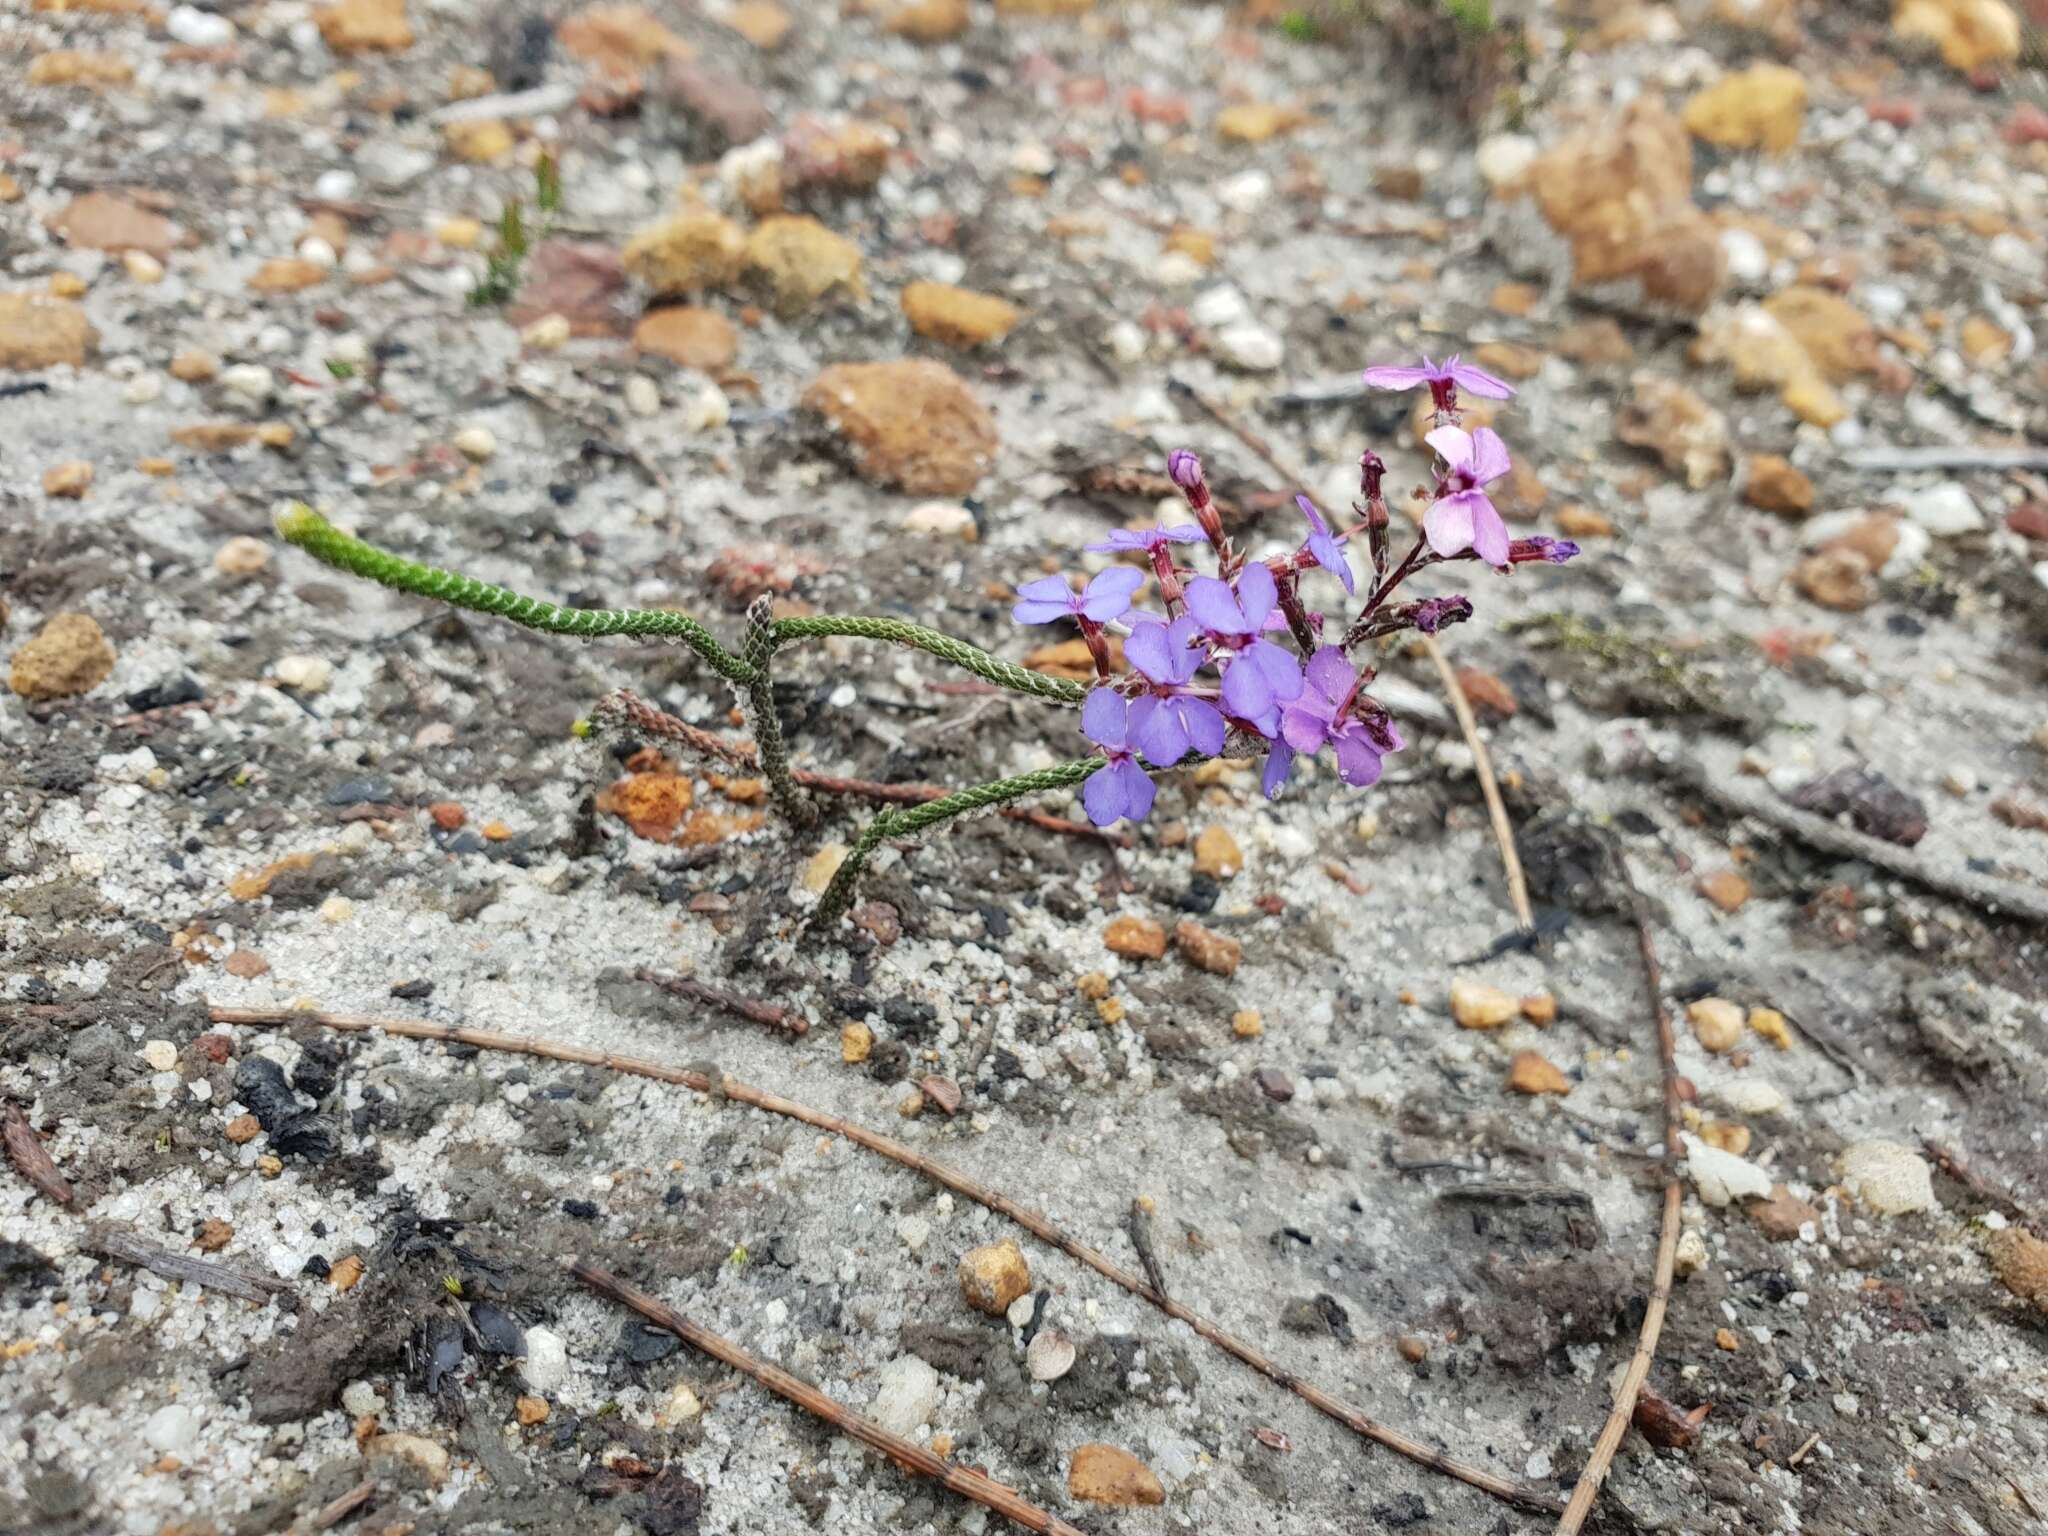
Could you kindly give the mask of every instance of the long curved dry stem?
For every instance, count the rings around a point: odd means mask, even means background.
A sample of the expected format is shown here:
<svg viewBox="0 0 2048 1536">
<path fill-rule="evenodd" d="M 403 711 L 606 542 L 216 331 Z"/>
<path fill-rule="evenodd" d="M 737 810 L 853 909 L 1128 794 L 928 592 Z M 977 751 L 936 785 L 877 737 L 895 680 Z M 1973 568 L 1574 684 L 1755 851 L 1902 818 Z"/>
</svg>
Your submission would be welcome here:
<svg viewBox="0 0 2048 1536">
<path fill-rule="evenodd" d="M 1189 1326 L 1203 1338 L 1290 1391 L 1338 1423 L 1412 1461 L 1503 1500 L 1543 1513 L 1558 1514 L 1564 1506 L 1548 1493 L 1459 1460 L 1417 1438 L 1376 1421 L 1341 1398 L 1291 1372 L 1186 1305 L 1169 1298 L 1031 1210 L 899 1142 L 822 1111 L 770 1093 L 722 1073 L 715 1087 L 722 1096 L 836 1134 L 1010 1219 L 1051 1246 Z M 283 1009 L 240 1009 L 211 1006 L 211 1021 L 269 1028 L 306 1024 L 358 1033 L 375 1032 L 502 1051 L 591 1066 L 675 1084 L 704 1094 L 715 1090 L 709 1073 L 550 1040 L 440 1024 L 430 1021 Z"/>
<path fill-rule="evenodd" d="M 1511 822 L 1507 816 L 1490 755 L 1478 732 L 1477 721 L 1464 689 L 1438 643 L 1428 635 L 1417 636 L 1435 666 L 1474 761 L 1474 765 L 1499 849 L 1512 905 L 1520 928 L 1526 932 L 1534 927 L 1533 912 Z"/>
<path fill-rule="evenodd" d="M 814 1386 L 754 1356 L 722 1336 L 689 1320 L 680 1312 L 582 1258 L 564 1264 L 569 1274 L 593 1291 L 627 1307 L 698 1350 L 744 1374 L 762 1387 L 816 1416 L 848 1436 L 881 1451 L 907 1471 L 937 1481 L 949 1491 L 969 1499 L 1028 1530 L 1048 1536 L 1087 1536 L 1078 1527 L 1032 1504 L 986 1474 L 945 1459 L 848 1408 Z"/>
<path fill-rule="evenodd" d="M 1652 1284 L 1636 1347 L 1594 1449 L 1557 1526 L 1558 1536 L 1576 1536 L 1592 1507 L 1615 1454 L 1632 1421 L 1636 1401 L 1648 1374 L 1670 1300 L 1681 1217 L 1682 1195 L 1676 1171 L 1683 1156 L 1681 1107 L 1673 1025 L 1663 1001 L 1662 975 L 1651 931 L 1647 905 L 1619 848 L 1609 850 L 1629 895 L 1650 1012 L 1655 1022 L 1662 1079 L 1667 1176 Z"/>
</svg>

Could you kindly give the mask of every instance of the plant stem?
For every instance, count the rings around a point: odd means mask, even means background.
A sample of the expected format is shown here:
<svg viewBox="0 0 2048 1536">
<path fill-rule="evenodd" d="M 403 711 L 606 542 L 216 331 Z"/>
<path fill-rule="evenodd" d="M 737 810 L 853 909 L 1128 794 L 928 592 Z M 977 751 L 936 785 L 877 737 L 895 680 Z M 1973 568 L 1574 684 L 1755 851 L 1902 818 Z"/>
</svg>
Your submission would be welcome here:
<svg viewBox="0 0 2048 1536">
<path fill-rule="evenodd" d="M 923 829 L 967 812 L 998 806 L 1023 796 L 1078 785 L 1107 761 L 1099 756 L 1070 761 L 1045 769 L 968 788 L 904 810 L 885 809 L 875 814 L 838 868 L 806 927 L 812 937 L 827 932 L 850 907 L 860 874 L 875 849 L 888 837 L 913 835 Z"/>
<path fill-rule="evenodd" d="M 744 656 L 753 677 L 746 685 L 760 766 L 779 810 L 797 827 L 814 826 L 819 815 L 816 808 L 794 783 L 773 694 L 772 663 L 778 641 L 775 622 L 771 616 L 771 599 L 764 593 L 749 607 Z"/>
<path fill-rule="evenodd" d="M 879 640 L 913 647 L 973 673 L 998 686 L 1061 704 L 1079 705 L 1088 691 L 1082 684 L 1038 673 L 1001 659 L 977 647 L 919 624 L 878 616 L 810 616 L 775 620 L 774 629 L 777 644 L 800 639 L 839 636 Z"/>
<path fill-rule="evenodd" d="M 341 532 L 309 507 L 296 503 L 277 517 L 279 535 L 325 564 L 396 590 L 503 618 L 538 631 L 589 637 L 617 636 L 680 639 L 725 678 L 744 685 L 754 682 L 754 671 L 746 661 L 726 650 L 704 625 L 682 613 L 665 610 L 591 610 L 560 607 L 458 574 L 409 560 Z"/>
</svg>

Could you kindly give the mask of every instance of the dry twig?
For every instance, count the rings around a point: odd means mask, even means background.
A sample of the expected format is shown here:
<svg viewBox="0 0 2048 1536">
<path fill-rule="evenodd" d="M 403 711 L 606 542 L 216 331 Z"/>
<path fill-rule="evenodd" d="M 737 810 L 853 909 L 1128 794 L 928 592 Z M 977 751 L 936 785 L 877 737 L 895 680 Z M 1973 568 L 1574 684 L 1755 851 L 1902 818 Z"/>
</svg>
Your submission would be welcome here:
<svg viewBox="0 0 2048 1536">
<path fill-rule="evenodd" d="M 1680 1137 L 1681 1105 L 1672 1021 L 1663 1001 L 1662 975 L 1649 923 L 1648 907 L 1619 848 L 1614 848 L 1610 854 L 1628 893 L 1645 983 L 1646 1000 L 1655 1023 L 1662 1078 L 1664 1139 L 1667 1164 L 1661 1224 L 1650 1295 L 1636 1346 L 1606 1422 L 1557 1527 L 1557 1536 L 1576 1536 L 1592 1506 L 1614 1456 L 1632 1421 L 1635 1402 L 1649 1371 L 1671 1295 L 1680 1222 L 1682 1196 L 1677 1170 L 1684 1151 Z"/>
<path fill-rule="evenodd" d="M 1534 928 L 1534 919 L 1512 825 L 1508 818 L 1488 751 L 1479 735 L 1475 716 L 1465 691 L 1435 638 L 1420 634 L 1420 642 L 1436 668 L 1470 752 L 1501 855 L 1510 897 L 1519 927 L 1526 933 Z"/>
<path fill-rule="evenodd" d="M 251 1301 L 265 1302 L 273 1295 L 291 1289 L 287 1282 L 183 1255 L 145 1241 L 129 1233 L 103 1227 L 90 1233 L 79 1245 L 84 1251 L 132 1264 L 170 1280 L 200 1285 Z"/>
<path fill-rule="evenodd" d="M 564 1042 L 445 1025 L 423 1020 L 279 1009 L 215 1008 L 208 1009 L 211 1021 L 269 1028 L 309 1024 L 350 1032 L 382 1031 L 389 1034 L 535 1056 L 645 1077 L 728 1098 L 839 1135 L 996 1212 L 1119 1286 L 1185 1323 L 1206 1340 L 1289 1390 L 1338 1423 L 1408 1459 L 1506 1501 L 1555 1515 L 1563 1505 L 1548 1493 L 1459 1460 L 1404 1432 L 1379 1423 L 1357 1408 L 1281 1366 L 1192 1309 L 1168 1297 L 1055 1226 L 1050 1220 L 907 1146 L 858 1125 L 722 1074 L 716 1086 L 705 1072 L 609 1053 Z"/>
<path fill-rule="evenodd" d="M 736 1017 L 796 1036 L 808 1033 L 809 1021 L 800 1013 L 726 991 L 689 977 L 676 976 L 640 969 L 635 972 L 635 979 L 674 994 L 718 1008 Z"/>
<path fill-rule="evenodd" d="M 689 1320 L 683 1314 L 584 1259 L 567 1262 L 568 1273 L 593 1291 L 635 1311 L 652 1324 L 671 1333 L 698 1350 L 743 1373 L 764 1388 L 825 1421 L 844 1434 L 885 1453 L 905 1471 L 928 1478 L 1031 1531 L 1053 1536 L 1086 1536 L 1079 1528 L 1023 1499 L 1017 1492 L 980 1472 L 949 1461 L 848 1408 L 810 1384 L 755 1357 L 727 1339 Z"/>
<path fill-rule="evenodd" d="M 0 1138 L 16 1168 L 29 1183 L 46 1198 L 58 1204 L 70 1205 L 75 1197 L 72 1186 L 64 1179 L 22 1110 L 10 1103 L 0 1107 Z"/>
</svg>

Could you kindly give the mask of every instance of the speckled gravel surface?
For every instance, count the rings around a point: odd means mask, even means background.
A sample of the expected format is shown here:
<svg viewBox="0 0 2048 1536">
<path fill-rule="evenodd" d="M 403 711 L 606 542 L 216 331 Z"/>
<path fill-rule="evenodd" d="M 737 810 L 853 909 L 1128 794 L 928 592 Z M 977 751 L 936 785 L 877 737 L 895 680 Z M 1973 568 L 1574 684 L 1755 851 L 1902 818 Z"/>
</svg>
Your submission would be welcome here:
<svg viewBox="0 0 2048 1536">
<path fill-rule="evenodd" d="M 2039 923 L 1986 904 L 2000 886 L 2048 898 L 2048 518 L 2041 33 L 1958 66 L 1866 4 L 1508 5 L 1484 37 L 1411 11 L 1380 24 L 1192 5 L 790 5 L 581 13 L 411 1 L 404 47 L 342 54 L 406 6 L 3 4 L 15 67 L 0 94 L 0 849 L 0 1086 L 75 1192 L 67 1206 L 0 1172 L 0 1531 L 148 1533 L 299 1531 L 367 1479 L 345 1531 L 976 1532 L 999 1525 L 574 1286 L 555 1261 L 582 1253 L 749 1348 L 1097 1533 L 1536 1532 L 1552 1524 L 1368 1446 L 1084 1267 L 840 1138 L 660 1083 L 462 1046 L 208 1022 L 207 1005 L 417 1016 L 717 1069 L 909 1141 L 1136 1268 L 1125 1221 L 1143 1199 L 1169 1291 L 1387 1423 L 1562 1498 L 1588 1457 L 1647 1296 L 1661 1187 L 1655 1037 L 1605 849 L 1621 847 L 1653 905 L 1695 1135 L 1679 1281 L 1649 1384 L 1703 1421 L 1688 1447 L 1627 1438 L 1592 1530 L 2022 1535 L 2048 1512 L 2048 1330 L 1986 1245 L 2048 1209 L 2048 957 Z M 638 746 L 570 732 L 611 687 L 724 731 L 733 698 L 683 650 L 548 639 L 351 583 L 270 536 L 272 510 L 296 498 L 385 546 L 565 603 L 685 607 L 736 640 L 747 600 L 915 617 L 1018 660 L 1049 637 L 1009 625 L 1009 591 L 1112 527 L 1151 519 L 1166 449 L 1197 447 L 1261 553 L 1298 537 L 1289 483 L 1203 404 L 1245 426 L 1335 508 L 1376 446 L 1402 496 L 1428 473 L 1406 399 L 1356 393 L 1359 366 L 1460 349 L 1514 375 L 1512 526 L 1579 540 L 1580 560 L 1469 583 L 1479 616 L 1443 638 L 1479 706 L 1542 922 L 1521 948 L 1469 753 L 1423 655 L 1390 649 L 1380 685 L 1412 742 L 1369 794 L 1314 773 L 1269 807 L 1248 771 L 1173 779 L 1128 849 L 985 817 L 884 855 L 838 941 L 798 942 L 817 852 L 858 832 L 853 806 L 792 833 L 721 773 L 685 763 L 683 836 L 650 840 L 598 802 Z M 929 657 L 837 643 L 787 653 L 779 704 L 802 766 L 872 779 L 970 784 L 1074 755 L 1073 714 L 969 693 Z M 861 271 L 820 293 L 832 250 L 698 291 L 686 364 L 631 336 L 650 295 L 617 258 L 635 231 L 694 207 L 756 231 L 775 201 L 853 242 Z M 991 416 L 992 453 L 902 421 L 911 490 L 799 403 L 823 367 L 909 357 L 939 360 Z M 960 1256 L 1016 1235 L 1073 1369 L 1034 1382 L 1021 1329 L 962 1301 Z M 470 306 L 505 198 L 530 196 L 540 147 L 557 151 L 566 197 L 515 305 Z M 1889 833 L 1912 878 L 1785 830 L 1803 785 L 1858 766 L 1882 777 L 1823 813 Z M 911 328 L 900 297 L 913 282 L 954 284 L 1015 306 L 1009 335 L 969 350 Z M 1243 945 L 1234 974 L 1111 951 L 1114 918 L 1202 925 Z M 278 1284 L 260 1304 L 93 1255 L 107 1229 Z M 1574 285 L 1573 207 L 1656 209 L 1606 281 Z M 1101 1441 L 1149 1467 L 1164 1503 L 1115 1509 L 1069 1486 L 1075 1450 Z M 634 980 L 678 973 L 805 1016 L 794 1039 Z M 490 130 L 433 121 L 453 94 L 541 91 Z M 1505 1023 L 1459 1028 L 1456 980 L 1500 990 Z M 1882 468 L 1897 447 L 1947 452 L 1934 468 Z"/>
</svg>

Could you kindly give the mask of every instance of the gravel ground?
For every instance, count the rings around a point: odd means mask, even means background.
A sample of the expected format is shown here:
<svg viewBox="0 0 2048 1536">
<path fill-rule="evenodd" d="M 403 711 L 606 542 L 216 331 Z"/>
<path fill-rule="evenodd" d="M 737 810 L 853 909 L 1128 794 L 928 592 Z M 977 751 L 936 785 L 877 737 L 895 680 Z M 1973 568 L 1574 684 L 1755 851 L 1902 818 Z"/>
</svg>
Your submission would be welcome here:
<svg viewBox="0 0 2048 1536">
<path fill-rule="evenodd" d="M 0 1175 L 0 1529 L 45 1533 L 306 1531 L 332 1499 L 367 1486 L 335 1528 L 377 1531 L 976 1532 L 1000 1525 L 576 1286 L 554 1261 L 583 1254 L 751 1350 L 1095 1532 L 1538 1531 L 1553 1524 L 1365 1444 L 1097 1274 L 842 1138 L 662 1083 L 457 1045 L 208 1021 L 208 1005 L 420 1017 L 717 1069 L 908 1141 L 1134 1267 L 1128 1212 L 1145 1200 L 1167 1290 L 1298 1372 L 1455 1456 L 1562 1497 L 1585 1465 L 1643 1314 L 1659 1220 L 1660 1074 L 1614 848 L 1647 893 L 1692 1101 L 1680 1278 L 1648 1384 L 1699 1423 L 1624 1443 L 1591 1530 L 2022 1533 L 2048 1512 L 2048 1278 L 2025 1230 L 2047 1209 L 2048 517 L 2041 33 L 2001 5 L 1830 3 L 1536 6 L 1304 10 L 1041 3 L 536 9 L 263 0 L 205 8 L 5 2 L 15 68 L 0 85 L 0 852 L 0 1094 L 72 1187 L 68 1203 Z M 733 697 L 682 649 L 551 639 L 350 582 L 271 536 L 273 510 L 296 498 L 384 546 L 564 603 L 684 607 L 736 641 L 747 602 L 914 617 L 1018 660 L 1049 637 L 1009 624 L 1009 590 L 1158 507 L 1166 449 L 1199 448 L 1254 550 L 1291 545 L 1295 483 L 1343 508 L 1373 446 L 1402 494 L 1428 474 L 1407 399 L 1356 392 L 1360 365 L 1463 349 L 1519 383 L 1494 420 L 1518 456 L 1501 501 L 1516 531 L 1577 538 L 1582 558 L 1471 585 L 1479 616 L 1443 639 L 1480 711 L 1540 919 L 1522 945 L 1467 748 L 1425 655 L 1390 648 L 1379 685 L 1411 740 L 1370 793 L 1310 773 L 1270 806 L 1247 771 L 1182 775 L 1126 847 L 983 817 L 879 857 L 856 927 L 810 946 L 798 926 L 856 806 L 796 833 L 714 764 L 663 765 L 570 728 L 612 687 L 724 730 Z M 871 779 L 970 784 L 1074 755 L 1072 713 L 967 693 L 930 657 L 837 641 L 786 655 L 778 704 L 802 767 Z M 967 1307 L 961 1256 L 1014 1235 L 1072 1370 L 1034 1382 L 1021 1327 Z M 1228 972 L 1109 948 L 1118 917 L 1237 940 Z M 254 1302 L 104 1256 L 109 1233 L 271 1282 Z M 1072 1468 L 1098 1442 L 1137 1458 L 1164 1501 L 1104 1505 Z M 476 302 L 508 199 L 545 235 L 500 302 Z M 635 979 L 677 974 L 803 1015 L 797 1038 Z M 833 365 L 908 360 L 851 413 Z M 1452 987 L 1498 1003 L 1506 1021 L 1459 1028 Z M 533 206 L 542 149 L 559 160 L 561 209 Z M 1510 1092 L 1533 1052 L 1566 1093 Z"/>
</svg>

